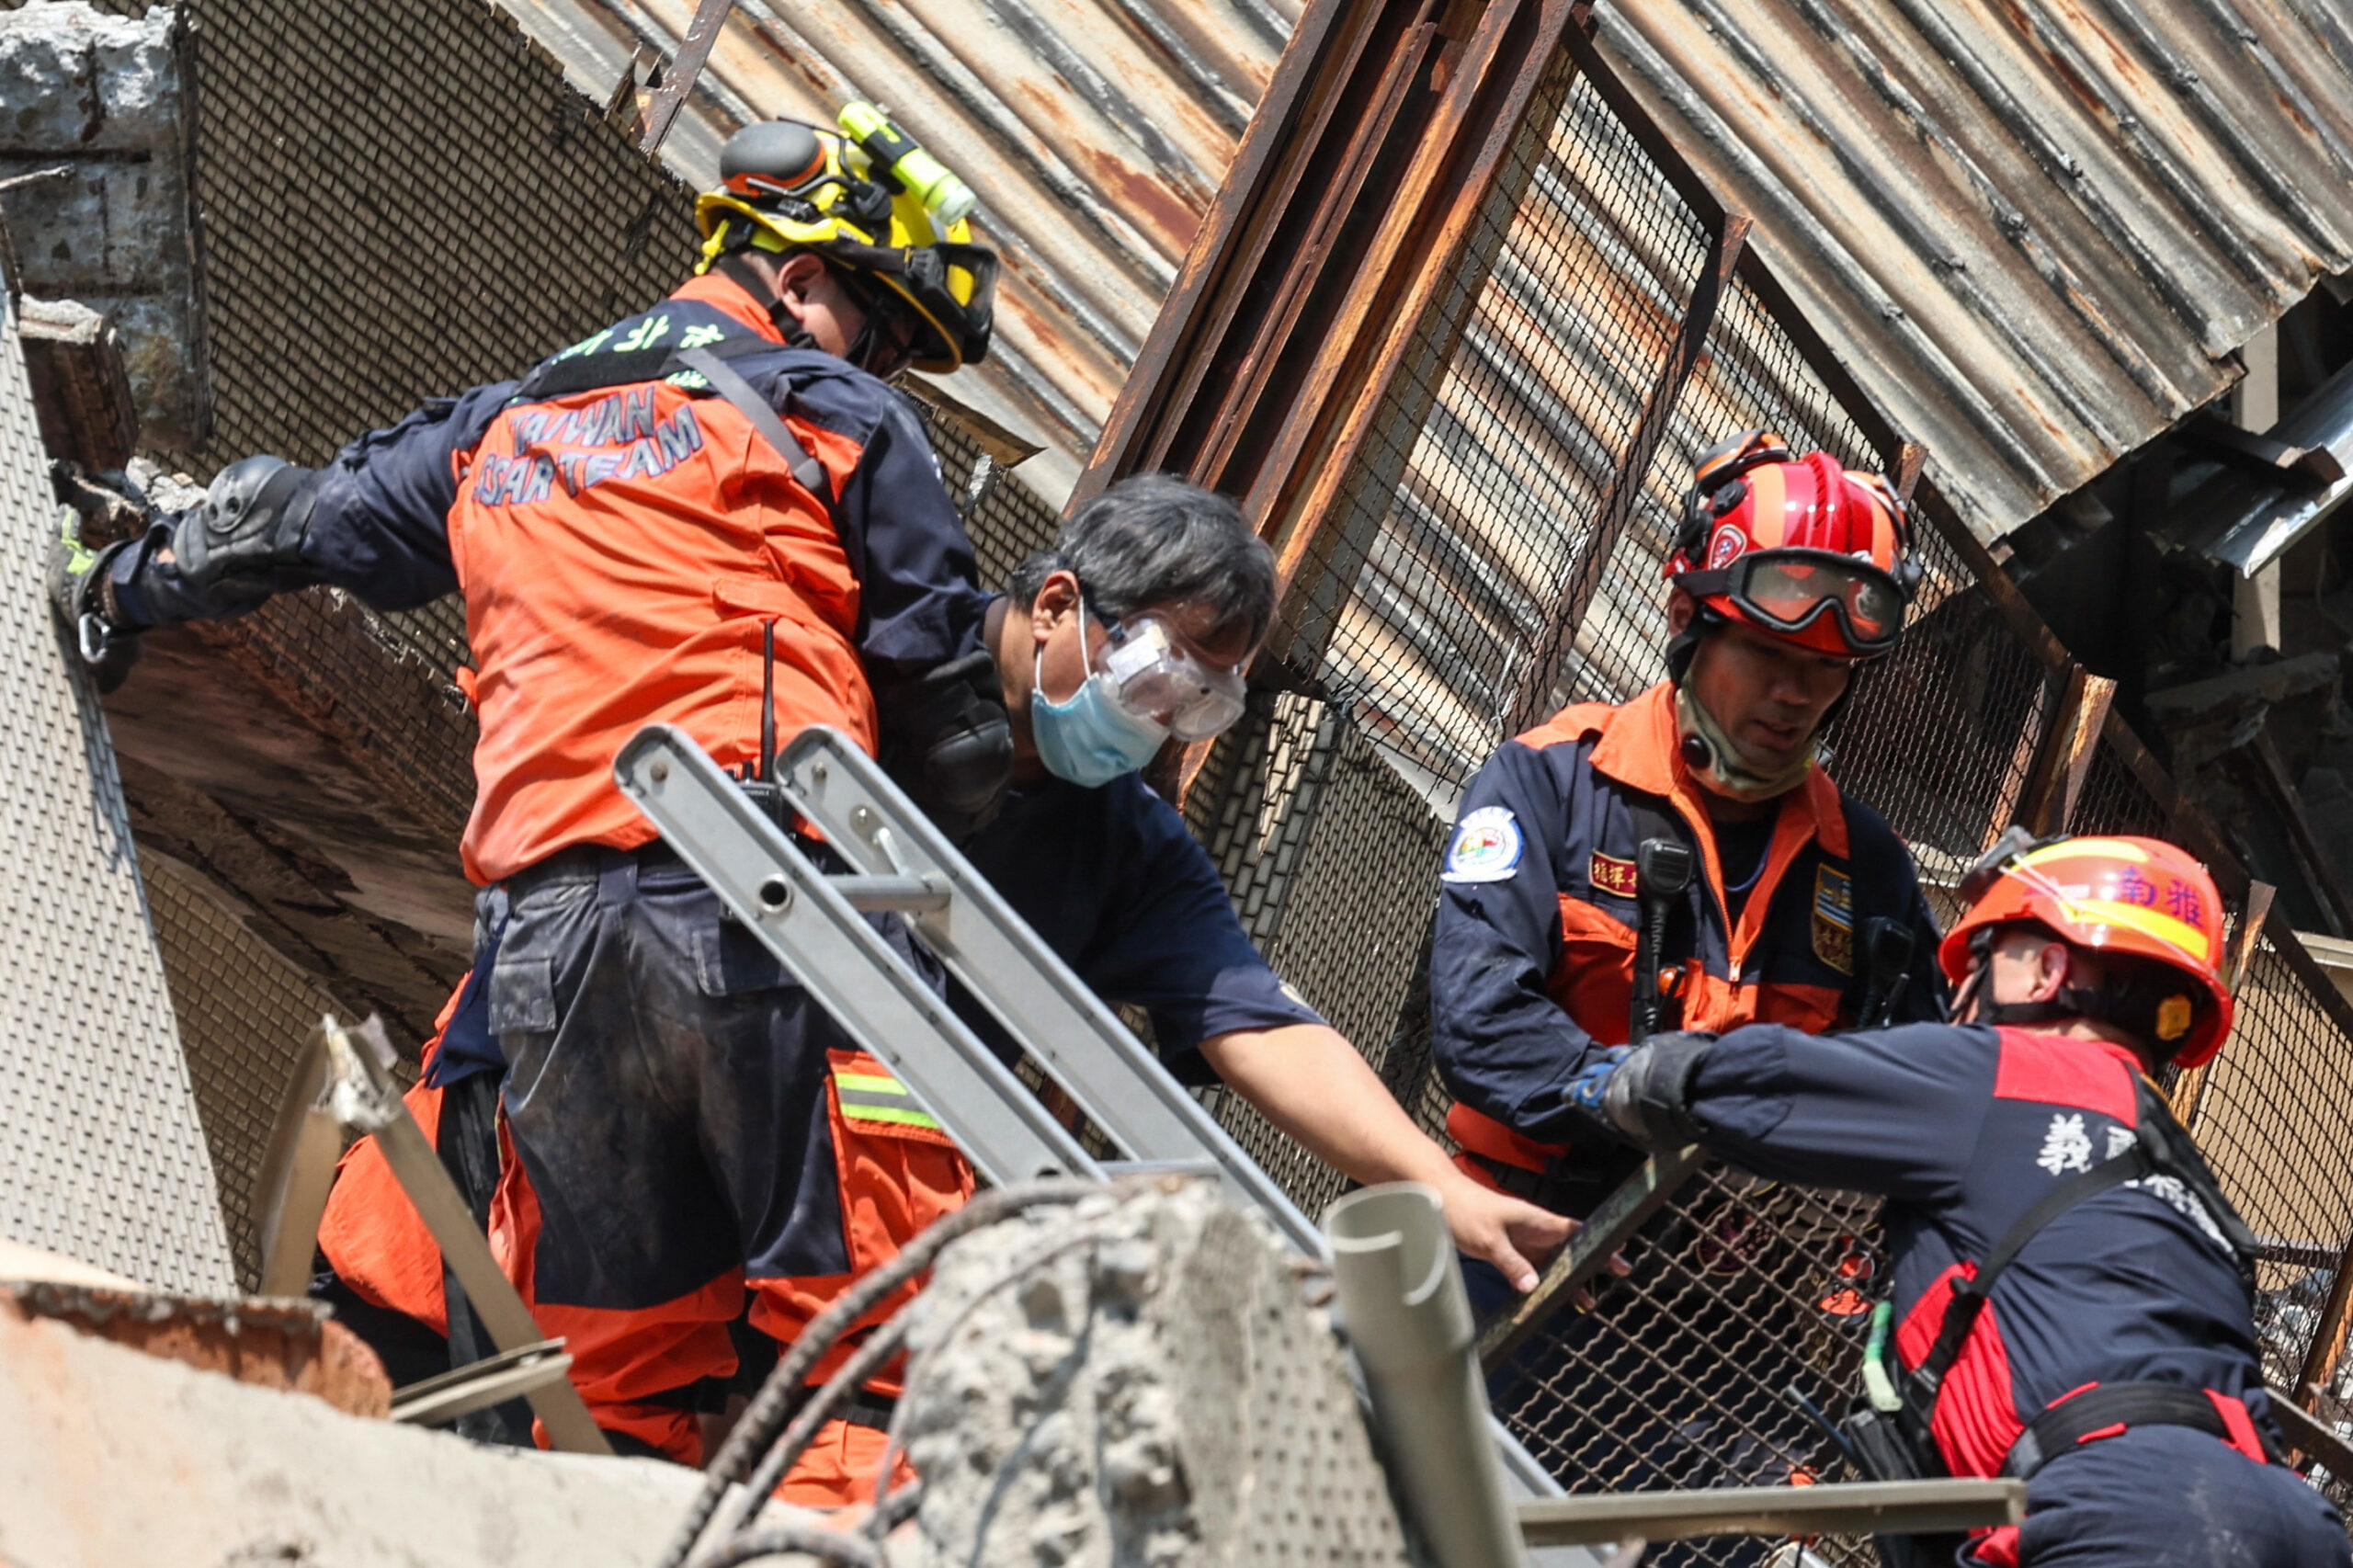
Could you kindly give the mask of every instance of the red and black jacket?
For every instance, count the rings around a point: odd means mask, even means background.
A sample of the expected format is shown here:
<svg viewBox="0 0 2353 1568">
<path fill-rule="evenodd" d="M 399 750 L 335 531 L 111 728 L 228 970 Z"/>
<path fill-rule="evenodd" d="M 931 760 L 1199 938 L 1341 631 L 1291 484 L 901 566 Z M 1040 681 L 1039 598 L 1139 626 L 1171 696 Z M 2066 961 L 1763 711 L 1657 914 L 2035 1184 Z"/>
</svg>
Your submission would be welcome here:
<svg viewBox="0 0 2353 1568">
<path fill-rule="evenodd" d="M 1891 1016 L 1896 1022 L 1942 1017 L 1941 985 L 1932 961 L 1938 936 L 1904 845 L 1875 812 L 1846 796 L 1817 768 L 1783 799 L 1763 867 L 1736 924 L 1727 918 L 1722 875 L 1704 800 L 1679 755 L 1673 687 L 1664 683 L 1621 706 L 1578 705 L 1505 745 L 1482 767 L 1466 794 L 1445 869 L 1431 965 L 1433 1055 L 1456 1102 L 1447 1122 L 1471 1175 L 1486 1181 L 1495 1164 L 1540 1173 L 1587 1161 L 1615 1162 L 1617 1151 L 1569 1151 L 1562 1093 L 1596 1049 L 1627 1043 L 1637 937 L 1636 847 L 1650 824 L 1666 824 L 1694 848 L 1696 869 L 1662 953 L 1684 1028 L 1720 1031 L 1763 1020 L 1816 1033 L 1857 1021 L 1866 982 L 1856 937 L 1874 917 L 1900 922 L 1913 933 L 1913 960 Z"/>
<path fill-rule="evenodd" d="M 1686 1100 L 1709 1150 L 1766 1177 L 1885 1195 L 1899 1367 L 1916 1369 L 1933 1345 L 1954 1289 L 2025 1215 L 2063 1182 L 2133 1150 L 2142 1112 L 2132 1053 L 2102 1041 L 1983 1026 L 1923 1024 L 1824 1039 L 1767 1025 L 1743 1028 L 1716 1040 L 1694 1074 Z M 2110 1187 L 2058 1212 L 1997 1278 L 1935 1401 L 1932 1437 L 1952 1475 L 1998 1475 L 2026 1426 L 2052 1405 L 2106 1385 L 2168 1384 L 2211 1400 L 2224 1435 L 2215 1447 L 2265 1461 L 2259 1429 L 2269 1419 L 2247 1290 L 2220 1216 L 2180 1178 L 2156 1174 Z M 1978 1538 L 1973 1557 L 1995 1565 L 2013 1561 L 2014 1530 Z"/>
</svg>

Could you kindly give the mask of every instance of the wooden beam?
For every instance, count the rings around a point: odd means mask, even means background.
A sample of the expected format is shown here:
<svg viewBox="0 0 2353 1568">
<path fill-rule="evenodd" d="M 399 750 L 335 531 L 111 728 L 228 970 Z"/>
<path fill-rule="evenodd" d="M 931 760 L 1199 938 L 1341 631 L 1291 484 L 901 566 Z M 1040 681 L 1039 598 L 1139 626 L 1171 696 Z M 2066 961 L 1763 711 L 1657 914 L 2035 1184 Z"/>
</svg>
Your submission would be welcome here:
<svg viewBox="0 0 2353 1568">
<path fill-rule="evenodd" d="M 2040 836 L 2063 833 L 2072 818 L 2101 737 L 2116 687 L 2116 681 L 2091 674 L 2070 660 L 2063 692 L 2019 812 L 2019 821 Z"/>
</svg>

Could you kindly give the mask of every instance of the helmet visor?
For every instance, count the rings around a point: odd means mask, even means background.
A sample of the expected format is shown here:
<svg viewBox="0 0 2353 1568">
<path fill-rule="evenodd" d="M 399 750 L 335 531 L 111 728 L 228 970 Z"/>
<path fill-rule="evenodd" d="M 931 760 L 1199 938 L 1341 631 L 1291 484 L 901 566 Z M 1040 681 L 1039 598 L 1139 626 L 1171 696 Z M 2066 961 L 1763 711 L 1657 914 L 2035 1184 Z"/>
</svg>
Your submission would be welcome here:
<svg viewBox="0 0 2353 1568">
<path fill-rule="evenodd" d="M 1904 597 L 1891 575 L 1868 562 L 1825 551 L 1793 550 L 1763 551 L 1741 557 L 1725 569 L 1724 591 L 1756 621 L 1774 630 L 1794 633 L 1826 615 L 1836 616 L 1847 643 L 1859 653 L 1881 653 L 1893 646 L 1901 631 L 1905 609 Z"/>
<path fill-rule="evenodd" d="M 1177 739 L 1191 742 L 1216 736 L 1241 717 L 1245 707 L 1245 682 L 1241 668 L 1211 666 L 1181 644 L 1157 617 L 1145 612 L 1109 626 L 1109 644 L 1099 665 L 1121 706 L 1134 715 L 1164 723 Z"/>
</svg>

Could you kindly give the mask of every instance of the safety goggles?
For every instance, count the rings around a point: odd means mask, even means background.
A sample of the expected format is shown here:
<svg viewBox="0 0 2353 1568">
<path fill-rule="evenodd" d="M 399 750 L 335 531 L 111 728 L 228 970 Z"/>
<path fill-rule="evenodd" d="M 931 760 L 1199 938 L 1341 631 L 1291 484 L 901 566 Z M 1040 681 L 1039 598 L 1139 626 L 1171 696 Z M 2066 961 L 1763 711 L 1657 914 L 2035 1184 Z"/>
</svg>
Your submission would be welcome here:
<svg viewBox="0 0 2353 1568">
<path fill-rule="evenodd" d="M 1743 555 L 1723 567 L 1687 574 L 1677 579 L 1677 585 L 1699 598 L 1724 595 L 1764 628 L 1783 632 L 1798 632 L 1827 615 L 1836 618 L 1848 645 L 1859 653 L 1883 653 L 1894 645 L 1902 631 L 1907 597 L 1890 574 L 1869 562 L 1827 551 L 1792 549 L 1759 551 Z"/>
<path fill-rule="evenodd" d="M 1179 740 L 1190 742 L 1211 738 L 1231 726 L 1244 712 L 1245 687 L 1241 667 L 1211 667 L 1181 643 L 1157 616 L 1145 612 L 1117 622 L 1104 620 L 1109 642 L 1096 669 L 1106 678 L 1118 703 L 1134 716 L 1163 724 Z"/>
</svg>

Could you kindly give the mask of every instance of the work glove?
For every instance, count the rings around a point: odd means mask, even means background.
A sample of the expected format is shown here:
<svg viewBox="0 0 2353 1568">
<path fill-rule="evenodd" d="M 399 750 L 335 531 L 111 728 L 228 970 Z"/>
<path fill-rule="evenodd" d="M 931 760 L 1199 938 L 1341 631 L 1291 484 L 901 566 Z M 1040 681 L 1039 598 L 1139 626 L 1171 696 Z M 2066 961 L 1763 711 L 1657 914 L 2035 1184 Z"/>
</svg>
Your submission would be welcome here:
<svg viewBox="0 0 2353 1568">
<path fill-rule="evenodd" d="M 125 476 L 93 474 L 72 464 L 59 463 L 52 472 L 53 487 L 58 497 L 57 534 L 51 544 L 47 576 L 52 608 L 71 635 L 79 656 L 90 669 L 101 695 L 119 688 L 140 654 L 137 629 L 123 623 L 109 591 L 108 574 L 118 553 L 137 547 L 151 519 L 145 498 Z"/>
<path fill-rule="evenodd" d="M 1619 1137 L 1651 1151 L 1673 1150 L 1701 1140 L 1702 1131 L 1688 1106 L 1690 1081 L 1716 1040 L 1711 1033 L 1677 1031 L 1654 1035 L 1639 1046 L 1611 1048 L 1600 1053 L 1563 1088 L 1563 1100 L 1569 1109 L 1590 1116 Z"/>
<path fill-rule="evenodd" d="M 878 691 L 880 740 L 879 759 L 885 769 L 953 844 L 964 844 L 995 819 L 1009 779 L 1014 748 L 995 659 L 984 648 Z"/>
<path fill-rule="evenodd" d="M 1562 1097 L 1564 1103 L 1597 1121 L 1607 1121 L 1604 1101 L 1608 1085 L 1630 1053 L 1630 1047 L 1604 1048 L 1592 1053 L 1586 1065 L 1563 1089 Z"/>
</svg>

